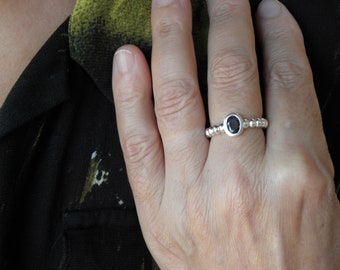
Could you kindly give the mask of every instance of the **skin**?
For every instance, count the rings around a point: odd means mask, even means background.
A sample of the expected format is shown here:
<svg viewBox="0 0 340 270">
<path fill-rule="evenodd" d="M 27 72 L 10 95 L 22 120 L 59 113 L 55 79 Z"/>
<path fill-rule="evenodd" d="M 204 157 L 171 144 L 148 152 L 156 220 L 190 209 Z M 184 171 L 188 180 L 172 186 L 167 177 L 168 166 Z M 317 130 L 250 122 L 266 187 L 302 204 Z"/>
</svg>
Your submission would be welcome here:
<svg viewBox="0 0 340 270">
<path fill-rule="evenodd" d="M 198 84 L 191 31 L 191 9 L 189 0 L 154 0 L 152 6 L 152 21 L 153 41 L 152 66 L 150 71 L 141 50 L 131 45 L 124 46 L 115 53 L 113 67 L 113 89 L 120 139 L 144 237 L 150 250 L 161 269 L 337 269 L 340 264 L 340 210 L 333 183 L 334 172 L 322 127 L 322 121 L 313 83 L 312 72 L 306 56 L 302 34 L 296 22 L 286 8 L 275 0 L 265 0 L 261 3 L 256 16 L 257 26 L 256 32 L 262 44 L 264 68 L 265 95 L 261 96 L 254 43 L 254 33 L 248 0 L 207 0 L 210 18 L 208 54 L 209 120 L 212 125 L 220 123 L 228 112 L 239 112 L 245 117 L 261 117 L 263 106 L 270 124 L 265 133 L 260 129 L 248 129 L 238 137 L 220 135 L 208 140 L 205 136 L 205 114 Z"/>
<path fill-rule="evenodd" d="M 0 0 L 0 72 L 1 76 L 0 81 L 0 107 L 1 107 L 10 91 L 22 73 L 34 56 L 62 22 L 70 15 L 77 0 Z"/>
<path fill-rule="evenodd" d="M 320 113 L 314 89 L 310 67 L 306 56 L 301 31 L 289 13 L 281 4 L 279 14 L 270 18 L 263 17 L 269 13 L 267 4 L 261 4 L 257 17 L 257 34 L 262 42 L 264 61 L 265 96 L 260 95 L 253 31 L 248 0 L 208 0 L 211 23 L 209 42 L 209 117 L 212 124 L 220 123 L 228 112 L 239 112 L 248 117 L 261 117 L 263 105 L 270 125 L 265 134 L 259 129 L 246 130 L 240 137 L 231 138 L 223 134 L 209 140 L 204 137 L 205 116 L 199 91 L 191 35 L 190 4 L 188 0 L 155 1 L 152 10 L 153 40 L 152 70 L 150 71 L 140 50 L 132 46 L 124 46 L 114 56 L 113 87 L 121 142 L 144 236 L 150 250 L 162 269 L 336 269 L 340 263 L 339 205 L 332 182 L 334 173 L 323 132 Z M 48 38 L 72 11 L 75 0 L 0 0 L 0 35 L 0 106 L 26 66 Z"/>
</svg>

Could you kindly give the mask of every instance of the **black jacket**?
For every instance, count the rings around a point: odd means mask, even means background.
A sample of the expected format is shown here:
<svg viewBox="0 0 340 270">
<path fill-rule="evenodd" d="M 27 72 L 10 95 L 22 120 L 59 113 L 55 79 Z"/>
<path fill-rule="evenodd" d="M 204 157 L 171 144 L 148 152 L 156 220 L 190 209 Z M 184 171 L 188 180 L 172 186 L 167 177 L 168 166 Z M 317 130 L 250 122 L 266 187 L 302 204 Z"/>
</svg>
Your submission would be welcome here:
<svg viewBox="0 0 340 270">
<path fill-rule="evenodd" d="M 100 56 L 100 64 L 80 63 L 70 54 L 67 20 L 53 35 L 36 56 L 19 79 L 0 111 L 0 269 L 156 269 L 141 233 L 118 139 L 111 89 L 111 67 L 114 48 L 107 49 Z M 336 170 L 335 184 L 339 182 L 340 172 L 340 34 L 339 29 L 340 1 L 291 1 L 285 2 L 297 19 L 304 33 L 307 50 L 314 73 L 314 78 L 323 118 L 325 131 Z M 201 89 L 204 97 L 206 92 L 205 59 L 198 59 Z M 141 46 L 149 59 L 151 46 Z M 251 1 L 254 10 L 259 1 Z M 117 38 L 116 48 L 123 42 Z"/>
</svg>

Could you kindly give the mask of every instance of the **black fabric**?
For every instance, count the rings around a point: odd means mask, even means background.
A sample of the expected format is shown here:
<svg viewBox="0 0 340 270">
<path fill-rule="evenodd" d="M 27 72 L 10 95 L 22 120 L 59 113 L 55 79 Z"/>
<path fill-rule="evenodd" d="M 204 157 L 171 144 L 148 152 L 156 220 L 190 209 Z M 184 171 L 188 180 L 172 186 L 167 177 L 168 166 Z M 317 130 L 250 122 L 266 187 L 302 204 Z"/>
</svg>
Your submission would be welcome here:
<svg viewBox="0 0 340 270">
<path fill-rule="evenodd" d="M 94 78 L 88 74 L 82 66 L 70 57 L 68 39 L 68 20 L 54 34 L 37 55 L 15 85 L 0 112 L 0 269 L 72 269 L 157 269 L 142 237 L 119 143 L 111 91 L 110 87 L 112 52 L 103 67 L 100 77 Z M 323 117 L 326 134 L 336 171 L 335 182 L 339 182 L 340 126 L 339 118 L 340 64 L 340 39 L 339 32 L 340 0 L 320 1 L 304 0 L 298 1 L 288 0 L 283 1 L 294 14 L 301 26 L 305 36 L 307 50 L 314 72 L 314 77 Z M 202 54 L 198 60 L 202 91 L 206 93 L 206 60 Z M 251 1 L 254 12 L 259 1 Z M 146 47 L 145 52 L 150 58 L 150 52 Z"/>
<path fill-rule="evenodd" d="M 128 183 L 115 123 L 114 108 L 111 102 L 106 99 L 83 69 L 70 58 L 68 50 L 67 23 L 66 21 L 51 38 L 26 70 L 14 88 L 1 111 L 0 178 L 0 269 L 152 269 L 153 262 L 144 242 L 139 226 L 131 191 Z"/>
<path fill-rule="evenodd" d="M 139 227 L 137 216 L 132 211 L 109 211 L 105 211 L 70 213 L 65 214 L 65 223 L 67 227 L 65 236 L 68 255 L 65 263 L 66 269 L 152 269 L 152 260 L 145 246 L 141 231 L 135 229 Z"/>
</svg>

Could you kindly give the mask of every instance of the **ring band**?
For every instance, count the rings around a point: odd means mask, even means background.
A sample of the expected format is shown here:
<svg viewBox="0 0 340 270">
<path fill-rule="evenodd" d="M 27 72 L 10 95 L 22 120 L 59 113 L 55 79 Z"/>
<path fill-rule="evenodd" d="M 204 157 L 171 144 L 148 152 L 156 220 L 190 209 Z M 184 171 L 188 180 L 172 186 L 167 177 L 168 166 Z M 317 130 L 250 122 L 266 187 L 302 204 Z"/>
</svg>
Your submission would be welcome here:
<svg viewBox="0 0 340 270">
<path fill-rule="evenodd" d="M 249 128 L 267 128 L 268 126 L 268 121 L 264 118 L 247 119 L 243 119 L 239 114 L 235 113 L 231 113 L 226 116 L 221 124 L 207 128 L 205 131 L 206 136 L 209 138 L 213 137 L 213 136 L 225 133 L 230 136 L 236 136 L 240 135 L 243 131 L 244 129 Z"/>
</svg>

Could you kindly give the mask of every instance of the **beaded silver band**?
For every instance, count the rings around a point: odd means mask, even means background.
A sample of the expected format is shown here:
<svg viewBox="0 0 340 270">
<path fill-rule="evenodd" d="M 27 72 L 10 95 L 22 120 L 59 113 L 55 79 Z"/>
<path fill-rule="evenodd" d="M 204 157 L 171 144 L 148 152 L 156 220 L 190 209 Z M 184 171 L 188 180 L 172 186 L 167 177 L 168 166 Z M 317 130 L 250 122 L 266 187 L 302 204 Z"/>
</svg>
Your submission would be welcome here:
<svg viewBox="0 0 340 270">
<path fill-rule="evenodd" d="M 224 120 L 221 124 L 210 127 L 205 130 L 205 133 L 208 138 L 224 133 L 230 136 L 235 136 L 240 135 L 243 131 L 244 129 L 249 128 L 267 128 L 268 126 L 268 122 L 265 118 L 243 119 L 239 114 L 235 113 L 231 113 L 226 116 Z"/>
</svg>

